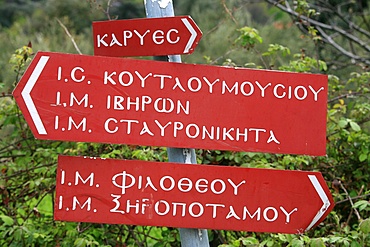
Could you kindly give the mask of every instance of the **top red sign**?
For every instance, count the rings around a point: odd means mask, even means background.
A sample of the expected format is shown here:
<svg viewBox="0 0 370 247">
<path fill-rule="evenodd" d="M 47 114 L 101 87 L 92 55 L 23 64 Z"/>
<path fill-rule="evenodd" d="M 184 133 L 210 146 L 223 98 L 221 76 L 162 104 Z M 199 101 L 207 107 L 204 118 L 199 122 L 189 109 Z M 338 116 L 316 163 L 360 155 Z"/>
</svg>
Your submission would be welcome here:
<svg viewBox="0 0 370 247">
<path fill-rule="evenodd" d="M 198 43 L 202 35 L 200 30 L 190 16 L 176 16 L 178 17 L 149 18 L 125 20 L 93 22 L 94 52 L 95 55 L 110 56 L 118 57 L 125 56 L 158 56 L 163 55 L 186 54 L 191 54 Z"/>
</svg>

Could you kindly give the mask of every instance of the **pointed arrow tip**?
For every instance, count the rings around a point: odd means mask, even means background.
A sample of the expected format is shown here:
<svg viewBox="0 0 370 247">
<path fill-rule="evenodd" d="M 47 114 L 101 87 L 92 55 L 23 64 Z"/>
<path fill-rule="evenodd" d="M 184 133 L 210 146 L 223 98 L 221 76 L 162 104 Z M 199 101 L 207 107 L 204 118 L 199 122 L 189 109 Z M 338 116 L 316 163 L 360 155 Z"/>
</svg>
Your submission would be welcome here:
<svg viewBox="0 0 370 247">
<path fill-rule="evenodd" d="M 40 60 L 37 63 L 35 67 L 25 85 L 25 86 L 21 92 L 21 95 L 33 121 L 39 135 L 46 135 L 47 133 L 36 107 L 30 94 L 45 66 L 49 59 L 49 56 L 41 56 Z"/>
<path fill-rule="evenodd" d="M 315 175 L 308 175 L 309 178 L 312 184 L 320 198 L 323 204 L 305 231 L 307 231 L 311 229 L 325 214 L 330 207 L 331 203 L 323 188 L 322 187 L 317 178 Z"/>
<path fill-rule="evenodd" d="M 191 36 L 188 41 L 188 42 L 185 47 L 184 52 L 185 54 L 188 53 L 193 50 L 192 47 L 197 36 L 198 35 L 196 31 L 190 23 L 188 19 L 187 18 L 183 18 L 181 19 L 184 24 L 187 28 L 191 34 Z"/>
</svg>

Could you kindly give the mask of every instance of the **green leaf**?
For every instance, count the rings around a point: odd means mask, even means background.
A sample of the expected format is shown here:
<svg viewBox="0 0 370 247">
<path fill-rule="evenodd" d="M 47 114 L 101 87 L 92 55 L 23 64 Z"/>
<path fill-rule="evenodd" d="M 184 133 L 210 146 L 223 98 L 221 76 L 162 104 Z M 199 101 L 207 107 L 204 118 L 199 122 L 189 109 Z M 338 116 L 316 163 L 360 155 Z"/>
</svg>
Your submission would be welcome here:
<svg viewBox="0 0 370 247">
<path fill-rule="evenodd" d="M 302 240 L 298 239 L 293 239 L 292 243 L 291 241 L 291 246 L 294 247 L 304 247 L 304 244 Z"/>
<path fill-rule="evenodd" d="M 368 156 L 366 153 L 362 153 L 359 157 L 359 161 L 362 162 L 366 160 Z"/>
<path fill-rule="evenodd" d="M 325 71 L 327 70 L 327 64 L 323 61 L 320 60 L 319 62 L 320 68 L 320 70 Z"/>
<path fill-rule="evenodd" d="M 259 243 L 259 242 L 256 238 L 252 237 L 248 237 L 246 238 L 242 238 L 242 241 L 243 245 L 258 245 Z"/>
<path fill-rule="evenodd" d="M 77 238 L 74 243 L 74 246 L 79 247 L 86 247 L 87 245 L 86 240 L 83 238 Z"/>
<path fill-rule="evenodd" d="M 163 243 L 162 242 L 158 242 L 154 244 L 153 247 L 159 247 L 163 246 Z"/>
<path fill-rule="evenodd" d="M 241 33 L 239 37 L 235 40 L 235 42 L 240 44 L 243 47 L 249 48 L 253 47 L 257 42 L 262 43 L 263 41 L 262 37 L 259 35 L 258 30 L 255 29 L 250 27 L 243 27 L 237 30 L 238 31 Z"/>
<path fill-rule="evenodd" d="M 271 240 L 267 240 L 266 246 L 270 247 L 274 246 L 275 242 L 274 241 L 270 239 Z"/>
<path fill-rule="evenodd" d="M 356 208 L 357 208 L 361 211 L 368 206 L 370 207 L 370 203 L 368 201 L 364 200 L 360 200 L 358 201 L 355 203 L 354 203 L 353 207 Z"/>
<path fill-rule="evenodd" d="M 370 232 L 370 218 L 363 220 L 359 225 L 359 227 L 360 231 L 364 233 L 365 234 L 369 234 Z"/>
<path fill-rule="evenodd" d="M 345 119 L 340 120 L 338 122 L 338 126 L 341 128 L 345 128 L 347 125 L 348 121 Z"/>
<path fill-rule="evenodd" d="M 310 245 L 310 247 L 325 247 L 325 244 L 323 240 L 319 238 L 315 238 L 317 239 L 312 239 Z"/>
<path fill-rule="evenodd" d="M 5 215 L 0 215 L 1 220 L 5 223 L 3 224 L 7 226 L 12 226 L 14 224 L 14 220 L 10 217 Z"/>
<path fill-rule="evenodd" d="M 355 131 L 357 131 L 355 132 L 361 131 L 361 127 L 355 122 L 351 121 L 349 123 L 351 128 Z"/>
<path fill-rule="evenodd" d="M 350 247 L 361 247 L 363 246 L 359 243 L 355 241 L 352 241 L 350 245 Z"/>
</svg>

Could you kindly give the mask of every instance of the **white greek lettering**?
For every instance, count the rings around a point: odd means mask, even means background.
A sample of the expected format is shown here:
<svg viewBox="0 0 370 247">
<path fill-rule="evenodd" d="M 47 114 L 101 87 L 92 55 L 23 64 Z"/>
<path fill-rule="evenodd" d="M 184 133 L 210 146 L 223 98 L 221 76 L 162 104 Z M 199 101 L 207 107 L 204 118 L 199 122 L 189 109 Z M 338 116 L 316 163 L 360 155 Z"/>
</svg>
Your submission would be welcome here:
<svg viewBox="0 0 370 247">
<path fill-rule="evenodd" d="M 144 120 L 143 125 L 143 127 L 140 133 L 140 135 L 142 135 L 146 133 L 152 136 L 154 136 L 153 132 L 150 130 L 146 122 Z"/>
<path fill-rule="evenodd" d="M 278 215 L 278 210 L 277 212 L 276 208 L 272 207 L 267 207 L 263 212 L 263 216 L 266 221 L 271 222 L 275 221 L 277 219 Z M 268 217 L 268 212 L 271 211 L 273 212 L 273 217 L 271 218 Z"/>
<path fill-rule="evenodd" d="M 165 85 L 165 78 L 171 79 L 173 77 L 169 75 L 154 74 L 153 76 L 154 78 L 158 78 L 159 76 L 160 80 L 160 89 L 163 89 Z"/>
<path fill-rule="evenodd" d="M 318 91 L 314 91 L 316 90 L 310 85 L 309 84 L 309 89 L 313 92 L 314 96 L 314 101 L 318 101 L 318 93 L 323 90 L 324 90 L 324 87 L 321 87 Z"/>
<path fill-rule="evenodd" d="M 243 180 L 237 185 L 230 179 L 227 180 L 234 189 L 234 195 L 237 195 L 238 193 L 238 187 L 247 182 L 244 180 Z"/>
<path fill-rule="evenodd" d="M 173 208 L 173 216 L 176 216 L 177 212 L 176 206 L 182 206 L 181 212 L 181 216 L 184 217 L 186 214 L 186 204 L 184 203 L 172 202 Z"/>
<path fill-rule="evenodd" d="M 146 35 L 146 34 L 150 32 L 150 30 L 146 30 L 146 32 L 142 35 L 136 30 L 134 30 L 134 33 L 139 37 L 140 41 L 140 45 L 143 46 L 144 44 L 144 38 Z"/>
<path fill-rule="evenodd" d="M 223 130 L 223 138 L 224 142 L 228 137 L 228 139 L 233 141 L 234 140 L 233 136 L 230 135 L 230 132 L 235 130 L 233 129 L 235 128 L 231 128 L 227 130 L 228 129 L 224 127 Z"/>
<path fill-rule="evenodd" d="M 191 77 L 190 79 L 189 77 L 188 83 L 188 87 L 191 92 L 197 92 L 201 89 L 202 85 L 202 84 L 199 78 L 195 77 Z M 197 87 L 195 88 L 192 87 L 193 81 L 196 81 L 197 85 Z"/>
<path fill-rule="evenodd" d="M 222 83 L 222 94 L 225 94 L 226 93 L 226 89 L 229 93 L 232 93 L 232 91 L 236 91 L 234 93 L 236 96 L 238 93 L 238 82 L 234 82 L 236 83 L 230 88 L 228 86 L 226 82 L 224 80 Z"/>
<path fill-rule="evenodd" d="M 198 191 L 200 193 L 204 193 L 208 191 L 208 180 L 204 179 L 201 178 L 196 181 L 195 186 L 196 191 Z"/>
<path fill-rule="evenodd" d="M 251 96 L 254 92 L 254 87 L 252 83 L 248 81 L 243 82 L 240 86 L 240 89 L 241 93 L 245 96 Z M 250 88 L 248 93 L 246 93 L 245 89 L 245 85 L 249 85 Z"/>
<path fill-rule="evenodd" d="M 135 214 L 138 214 L 139 212 L 139 200 L 136 200 L 134 204 L 130 204 L 130 200 L 127 200 L 126 203 L 126 212 L 129 213 L 130 213 L 131 208 L 134 208 L 135 210 Z"/>
<path fill-rule="evenodd" d="M 131 31 L 127 30 L 124 30 L 123 33 L 123 40 L 124 46 L 127 46 L 127 40 L 131 38 L 132 38 L 133 35 Z"/>
<path fill-rule="evenodd" d="M 192 180 L 188 179 L 190 178 L 183 177 L 185 178 L 181 178 L 178 182 L 178 189 L 182 192 L 189 192 L 192 188 L 193 187 Z"/>
<path fill-rule="evenodd" d="M 158 112 L 170 113 L 171 112 L 174 110 L 174 102 L 169 98 L 157 98 L 154 103 L 154 109 Z M 169 109 L 166 109 L 166 102 L 169 102 Z M 159 105 L 161 101 L 162 103 L 162 109 L 159 108 Z"/>
<path fill-rule="evenodd" d="M 226 185 L 224 181 L 220 179 L 216 179 L 211 182 L 211 187 L 210 185 L 211 191 L 215 194 L 221 194 L 225 191 L 226 187 Z M 217 191 L 215 187 L 217 182 L 218 183 L 222 186 L 221 187 L 219 191 Z"/>
<path fill-rule="evenodd" d="M 112 179 L 112 184 L 118 188 L 121 188 L 121 193 L 123 196 L 126 192 L 126 189 L 131 188 L 135 183 L 135 178 L 134 176 L 130 174 L 125 171 L 121 172 L 123 173 L 118 173 L 113 176 Z M 121 184 L 118 184 L 116 180 L 117 180 L 118 177 L 121 177 Z M 129 184 L 125 184 L 127 183 L 127 177 L 131 180 Z"/>
<path fill-rule="evenodd" d="M 178 137 L 177 136 L 178 131 L 183 129 L 183 124 L 180 122 L 174 122 L 174 137 Z"/>
<path fill-rule="evenodd" d="M 260 83 L 257 81 L 255 81 L 255 82 L 260 89 L 261 91 L 261 97 L 264 98 L 265 97 L 265 93 L 266 87 L 267 89 L 270 85 L 271 87 L 271 83 L 269 83 L 264 87 L 262 87 Z"/>
<path fill-rule="evenodd" d="M 185 130 L 186 134 L 189 138 L 193 138 L 193 139 L 198 137 L 200 132 L 199 129 L 199 127 L 195 124 L 192 123 L 187 125 Z M 195 131 L 196 132 L 192 135 L 190 132 L 190 129 L 192 126 Z"/>
<path fill-rule="evenodd" d="M 178 77 L 175 77 L 175 84 L 172 89 L 174 90 L 176 90 L 174 89 L 178 87 L 181 91 L 186 92 L 186 91 L 182 85 Z"/>
<path fill-rule="evenodd" d="M 165 176 L 161 178 L 160 181 L 160 188 L 164 191 L 170 191 L 175 187 L 175 183 L 174 179 L 170 176 Z M 170 181 L 170 185 L 169 187 L 165 187 L 165 180 L 169 180 Z"/>
<path fill-rule="evenodd" d="M 164 136 L 165 134 L 165 128 L 166 128 L 173 123 L 169 122 L 164 126 L 157 120 L 154 120 L 158 127 L 160 128 L 161 132 L 161 136 Z"/>
<path fill-rule="evenodd" d="M 136 71 L 134 72 L 141 81 L 141 87 L 144 88 L 145 86 L 145 81 L 148 77 L 152 76 L 152 73 L 148 73 L 144 78 L 138 71 Z"/>
<path fill-rule="evenodd" d="M 240 220 L 241 218 L 236 214 L 234 209 L 233 206 L 230 205 L 229 208 L 229 212 L 227 216 L 226 215 L 226 219 L 228 219 L 232 217 L 236 218 L 236 219 Z"/>
<path fill-rule="evenodd" d="M 114 75 L 116 75 L 116 72 L 112 72 L 112 73 L 108 75 L 108 73 L 106 70 L 104 73 L 104 85 L 108 84 L 108 80 L 112 85 L 116 85 L 117 84 L 111 77 Z"/>
<path fill-rule="evenodd" d="M 101 44 L 106 47 L 109 45 L 103 40 L 108 36 L 108 34 L 104 34 L 102 37 L 99 35 L 97 35 L 97 46 L 98 48 L 101 47 Z"/>
<path fill-rule="evenodd" d="M 278 144 L 280 144 L 280 141 L 277 140 L 275 136 L 273 131 L 271 129 L 270 131 L 270 135 L 267 141 L 267 143 L 269 143 L 273 141 L 274 142 Z"/>
<path fill-rule="evenodd" d="M 254 128 L 250 128 L 249 131 L 255 131 L 256 135 L 255 133 L 255 141 L 256 143 L 259 142 L 259 133 L 262 132 L 266 132 L 266 130 L 264 129 Z"/>
<path fill-rule="evenodd" d="M 157 214 L 161 216 L 166 215 L 170 210 L 170 206 L 168 202 L 164 200 L 160 200 L 156 202 L 154 206 L 154 209 Z M 159 205 L 160 203 L 164 204 L 165 208 L 163 212 L 160 212 L 159 209 Z"/>
<path fill-rule="evenodd" d="M 251 215 L 247 207 L 245 205 L 243 208 L 243 219 L 244 221 L 247 217 L 247 214 L 252 220 L 256 215 L 256 220 L 259 221 L 260 221 L 261 215 L 261 209 L 259 206 L 256 210 L 253 215 Z"/>
<path fill-rule="evenodd" d="M 221 207 L 223 208 L 226 206 L 222 204 L 217 204 L 209 203 L 205 205 L 208 206 L 206 207 L 211 206 L 212 208 L 212 218 L 216 218 L 217 216 L 217 207 Z"/>
<path fill-rule="evenodd" d="M 122 119 L 121 118 L 120 123 L 127 123 L 127 130 L 126 134 L 131 134 L 131 124 L 134 123 L 139 123 L 139 121 L 137 120 L 128 120 Z"/>
<path fill-rule="evenodd" d="M 113 130 L 109 128 L 109 123 L 112 121 L 117 124 L 119 122 L 115 119 L 113 118 L 109 118 L 105 121 L 104 126 L 105 131 L 112 134 L 117 132 L 118 131 L 118 127 L 116 125 L 115 128 Z"/>
<path fill-rule="evenodd" d="M 280 208 L 282 211 L 286 216 L 286 223 L 289 223 L 290 221 L 290 215 L 294 212 L 298 211 L 298 208 L 294 208 L 290 213 L 287 212 L 284 207 L 280 206 Z"/>
<path fill-rule="evenodd" d="M 299 100 L 303 100 L 306 99 L 307 95 L 307 89 L 303 86 L 297 86 L 294 90 L 294 94 L 295 98 Z M 300 97 L 298 91 L 300 90 L 300 88 L 303 93 L 302 97 L 301 95 Z"/>
<path fill-rule="evenodd" d="M 189 207 L 189 213 L 192 217 L 196 218 L 201 216 L 202 214 L 203 216 L 204 210 L 203 205 L 201 203 L 197 202 L 194 202 L 190 204 Z M 199 208 L 199 213 L 197 214 L 194 213 L 193 208 L 194 206 L 198 206 Z"/>
<path fill-rule="evenodd" d="M 117 40 L 117 39 L 114 33 L 112 33 L 112 39 L 109 46 L 111 47 L 116 44 L 116 45 L 121 46 L 123 45 Z"/>
<path fill-rule="evenodd" d="M 118 201 L 121 197 L 121 195 L 119 195 L 111 194 L 111 196 L 115 199 L 111 200 L 115 203 L 115 207 L 109 211 L 113 213 L 119 213 L 124 214 L 126 213 L 122 210 L 118 210 L 120 206 L 120 202 Z"/>
<path fill-rule="evenodd" d="M 206 82 L 209 87 L 209 93 L 212 94 L 213 92 L 213 87 L 218 81 L 219 83 L 219 79 L 214 80 L 212 83 L 207 79 L 209 78 L 203 77 L 204 81 Z"/>
</svg>

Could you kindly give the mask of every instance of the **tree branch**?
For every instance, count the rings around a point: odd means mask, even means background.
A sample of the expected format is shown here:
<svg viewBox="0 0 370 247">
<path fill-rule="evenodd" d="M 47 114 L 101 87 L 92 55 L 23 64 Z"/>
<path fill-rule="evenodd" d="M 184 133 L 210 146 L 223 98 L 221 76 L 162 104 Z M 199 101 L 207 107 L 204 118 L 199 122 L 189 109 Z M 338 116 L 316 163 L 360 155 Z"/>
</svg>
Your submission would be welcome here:
<svg viewBox="0 0 370 247">
<path fill-rule="evenodd" d="M 352 92 L 354 93 L 349 93 L 341 95 L 338 96 L 328 100 L 328 103 L 331 103 L 336 101 L 340 99 L 346 98 L 350 98 L 354 96 L 362 95 L 362 93 L 360 92 Z"/>
<path fill-rule="evenodd" d="M 335 25 L 329 25 L 313 19 L 306 16 L 301 15 L 292 9 L 286 0 L 286 6 L 282 5 L 278 1 L 274 0 L 264 0 L 268 3 L 277 7 L 287 13 L 291 16 L 296 18 L 302 21 L 315 27 L 320 33 L 322 37 L 324 42 L 328 43 L 340 52 L 348 57 L 357 61 L 362 62 L 370 66 L 370 58 L 361 57 L 354 54 L 348 51 L 342 47 L 333 40 L 332 36 L 328 35 L 324 30 L 328 30 L 333 31 L 347 39 L 359 45 L 364 51 L 367 55 L 370 51 L 370 47 L 369 42 L 361 40 L 360 38 L 339 27 Z M 358 31 L 365 35 L 365 36 L 370 37 L 370 33 L 351 22 L 346 19 L 339 13 L 336 12 L 337 15 L 345 19 L 348 26 L 354 30 Z"/>
<path fill-rule="evenodd" d="M 359 221 L 361 220 L 361 217 L 359 213 L 355 207 L 354 206 L 352 199 L 349 195 L 346 189 L 343 185 L 341 181 L 339 181 L 339 183 L 342 189 L 345 193 L 348 199 L 349 200 L 352 207 L 352 211 L 353 209 Z"/>
<path fill-rule="evenodd" d="M 365 63 L 366 64 L 370 65 L 370 60 L 367 59 L 360 56 L 358 56 L 346 50 L 334 41 L 330 36 L 326 34 L 322 28 L 318 26 L 316 26 L 316 28 L 324 39 L 323 40 L 327 43 L 328 43 L 335 48 L 340 52 L 350 58 L 354 60 L 360 61 Z"/>
<path fill-rule="evenodd" d="M 82 53 L 78 47 L 74 39 L 70 33 L 69 32 L 65 25 L 57 18 L 56 19 L 60 25 L 65 31 L 67 35 L 68 35 L 72 42 L 75 48 L 80 55 L 82 54 Z"/>
</svg>

